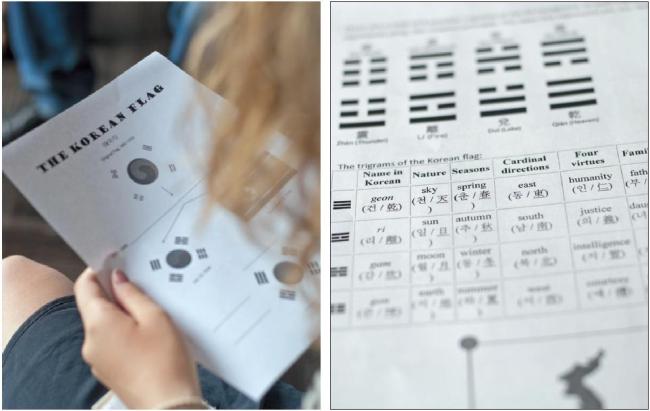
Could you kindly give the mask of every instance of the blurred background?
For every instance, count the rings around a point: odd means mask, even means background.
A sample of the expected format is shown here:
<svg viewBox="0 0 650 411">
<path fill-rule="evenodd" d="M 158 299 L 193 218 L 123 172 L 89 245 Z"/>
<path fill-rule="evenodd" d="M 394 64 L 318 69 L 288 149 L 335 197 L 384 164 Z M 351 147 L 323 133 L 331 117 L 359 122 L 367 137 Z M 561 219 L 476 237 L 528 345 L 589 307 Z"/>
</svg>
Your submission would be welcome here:
<svg viewBox="0 0 650 411">
<path fill-rule="evenodd" d="M 57 8 L 62 4 L 40 3 L 40 9 L 4 2 L 3 6 L 2 95 L 3 145 L 48 118 L 34 118 L 34 107 L 45 77 L 54 93 L 63 95 L 67 100 L 43 117 L 51 116 L 101 87 L 153 51 L 159 51 L 179 65 L 195 27 L 199 24 L 203 9 L 192 3 L 144 2 L 104 2 L 82 3 L 68 3 L 74 10 Z M 57 269 L 74 281 L 86 266 L 38 213 L 3 174 L 2 181 L 2 257 L 19 254 Z M 318 351 L 308 350 L 281 378 L 302 390 L 306 390 L 320 361 Z M 54 60 L 61 60 L 63 55 L 79 61 L 73 75 L 67 77 L 56 71 L 45 73 L 39 72 Z M 48 56 L 42 49 L 53 49 Z M 16 136 L 7 135 L 15 129 Z M 75 44 L 81 35 L 83 42 Z M 47 10 L 48 5 L 58 9 Z M 86 81 L 90 72 L 91 82 Z M 212 6 L 204 3 L 200 7 Z"/>
<path fill-rule="evenodd" d="M 99 88 L 153 51 L 168 53 L 172 35 L 167 23 L 168 3 L 160 2 L 97 2 L 87 6 L 88 18 L 88 50 L 95 75 L 94 90 Z M 68 276 L 73 280 L 86 266 L 29 204 L 3 174 L 2 181 L 2 256 L 20 254 L 55 268 Z M 9 38 L 8 25 L 10 16 L 6 7 L 7 3 L 3 3 L 2 112 L 3 124 L 24 107 L 31 103 L 31 95 L 22 86 L 17 67 L 17 59 L 12 50 L 13 39 Z"/>
</svg>

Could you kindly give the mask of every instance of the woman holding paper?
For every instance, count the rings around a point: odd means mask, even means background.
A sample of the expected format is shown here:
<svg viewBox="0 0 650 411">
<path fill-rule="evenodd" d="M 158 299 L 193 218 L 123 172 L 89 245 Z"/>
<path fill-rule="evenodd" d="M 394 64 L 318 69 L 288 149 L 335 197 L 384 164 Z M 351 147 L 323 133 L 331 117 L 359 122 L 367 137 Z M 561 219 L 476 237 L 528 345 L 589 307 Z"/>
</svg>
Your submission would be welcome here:
<svg viewBox="0 0 650 411">
<path fill-rule="evenodd" d="M 154 301 L 128 280 L 128 274 L 116 270 L 110 277 L 115 303 L 109 299 L 92 271 L 85 270 L 74 285 L 61 273 L 23 257 L 13 256 L 3 260 L 3 408 L 89 408 L 111 389 L 128 408 L 204 408 L 209 405 L 221 408 L 294 408 L 302 405 L 302 394 L 287 384 L 277 383 L 258 404 L 202 369 L 198 370 L 183 338 L 171 319 Z M 319 3 L 238 3 L 224 6 L 218 16 L 208 19 L 194 41 L 190 56 L 192 71 L 205 85 L 222 95 L 239 110 L 221 119 L 214 136 L 214 146 L 207 172 L 209 176 L 208 193 L 212 200 L 242 216 L 246 202 L 245 181 L 274 132 L 280 130 L 287 135 L 291 144 L 289 155 L 302 173 L 318 169 L 320 144 L 319 71 Z M 306 257 L 317 250 L 320 217 L 318 191 L 305 189 L 304 213 L 294 218 L 294 235 L 310 238 L 303 252 Z"/>
</svg>

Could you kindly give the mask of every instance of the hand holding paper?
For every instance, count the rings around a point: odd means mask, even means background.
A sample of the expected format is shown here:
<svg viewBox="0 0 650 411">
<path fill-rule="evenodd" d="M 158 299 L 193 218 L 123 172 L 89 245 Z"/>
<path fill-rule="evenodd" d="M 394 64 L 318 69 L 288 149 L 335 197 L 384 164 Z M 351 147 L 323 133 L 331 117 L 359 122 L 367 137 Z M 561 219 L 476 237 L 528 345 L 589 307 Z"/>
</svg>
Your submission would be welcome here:
<svg viewBox="0 0 650 411">
<path fill-rule="evenodd" d="M 89 364 L 94 375 L 117 395 L 125 405 L 132 409 L 151 409 L 160 408 L 166 404 L 185 403 L 191 399 L 197 402 L 201 394 L 195 365 L 182 336 L 168 315 L 156 303 L 129 281 L 121 271 L 114 271 L 111 278 L 113 293 L 117 302 L 111 302 L 99 284 L 96 273 L 87 268 L 75 284 L 75 293 L 78 307 L 84 326 L 85 337 L 82 352 L 83 359 Z"/>
</svg>

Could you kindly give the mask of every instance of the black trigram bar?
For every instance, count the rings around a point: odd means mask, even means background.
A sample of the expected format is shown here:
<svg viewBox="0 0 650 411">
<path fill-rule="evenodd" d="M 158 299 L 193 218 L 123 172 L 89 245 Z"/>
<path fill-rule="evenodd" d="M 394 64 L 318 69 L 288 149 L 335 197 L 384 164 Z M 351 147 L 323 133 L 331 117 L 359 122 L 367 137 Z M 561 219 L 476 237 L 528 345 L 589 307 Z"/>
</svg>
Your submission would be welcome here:
<svg viewBox="0 0 650 411">
<path fill-rule="evenodd" d="M 152 151 L 152 146 L 148 145 L 144 145 L 142 146 L 143 150 L 148 151 Z"/>
<path fill-rule="evenodd" d="M 331 237 L 331 241 L 334 242 L 344 242 L 349 241 L 349 232 L 346 232 L 342 233 L 332 233 Z"/>
<path fill-rule="evenodd" d="M 547 81 L 547 86 L 555 86 L 560 85 L 571 84 L 587 82 L 591 82 L 593 78 L 589 77 L 581 77 L 579 78 L 557 80 Z"/>
<path fill-rule="evenodd" d="M 258 271 L 254 273 L 255 278 L 258 284 L 265 284 L 269 282 L 266 273 L 263 271 Z"/>
<path fill-rule="evenodd" d="M 505 109 L 499 110 L 481 111 L 480 115 L 482 117 L 497 116 L 501 116 L 513 114 L 526 113 L 527 111 L 525 107 L 521 107 L 517 108 Z"/>
<path fill-rule="evenodd" d="M 477 63 L 481 63 L 492 62 L 502 61 L 519 60 L 521 56 L 517 55 L 510 55 L 508 56 L 501 56 L 489 57 L 477 59 Z"/>
<path fill-rule="evenodd" d="M 566 44 L 575 43 L 579 43 L 584 42 L 584 38 L 569 38 L 571 39 L 556 40 L 552 41 L 548 41 L 542 42 L 542 46 L 548 46 Z"/>
<path fill-rule="evenodd" d="M 445 57 L 449 57 L 453 56 L 453 52 L 439 52 L 435 53 L 428 53 L 422 54 L 412 55 L 409 57 L 413 60 L 423 59 L 436 58 Z"/>
<path fill-rule="evenodd" d="M 377 127 L 385 125 L 385 121 L 370 121 L 366 122 L 343 123 L 339 124 L 340 129 L 359 128 Z"/>
<path fill-rule="evenodd" d="M 285 290 L 283 289 L 279 291 L 279 296 L 281 299 L 294 300 L 295 300 L 296 295 L 295 291 L 291 290 Z"/>
<path fill-rule="evenodd" d="M 482 105 L 490 104 L 494 104 L 510 102 L 521 101 L 525 101 L 525 96 L 514 96 L 510 97 L 503 97 L 484 99 L 480 99 L 479 103 Z"/>
<path fill-rule="evenodd" d="M 341 200 L 337 201 L 333 201 L 333 209 L 335 210 L 346 209 L 350 209 L 351 207 L 351 200 Z"/>
<path fill-rule="evenodd" d="M 348 274 L 348 267 L 346 266 L 340 266 L 338 267 L 331 267 L 330 269 L 330 273 L 331 277 L 346 277 Z"/>
<path fill-rule="evenodd" d="M 307 267 L 311 275 L 319 275 L 321 271 L 321 270 L 319 262 L 315 261 L 308 263 Z"/>
<path fill-rule="evenodd" d="M 448 92 L 442 92 L 436 93 L 420 94 L 408 96 L 410 100 L 418 100 L 425 99 L 442 98 L 453 97 L 455 96 L 455 92 L 452 91 Z"/>
<path fill-rule="evenodd" d="M 169 276 L 169 281 L 172 282 L 182 282 L 183 280 L 183 274 L 173 273 L 172 272 Z"/>
<path fill-rule="evenodd" d="M 586 48 L 573 48 L 575 49 L 571 49 L 559 50 L 553 51 L 543 52 L 543 56 L 551 56 L 568 54 L 581 53 L 586 52 Z"/>
<path fill-rule="evenodd" d="M 345 303 L 333 303 L 335 304 L 331 304 L 331 314 L 344 314 L 345 312 Z"/>
<path fill-rule="evenodd" d="M 175 244 L 185 245 L 188 244 L 188 237 L 177 237 L 179 236 L 175 237 Z"/>
<path fill-rule="evenodd" d="M 410 118 L 409 121 L 410 124 L 425 123 L 433 122 L 450 121 L 456 120 L 456 116 L 457 115 L 453 114 L 452 115 L 448 115 L 434 116 L 418 118 Z"/>
<path fill-rule="evenodd" d="M 577 89 L 558 92 L 554 92 L 548 93 L 548 97 L 552 98 L 556 97 L 560 97 L 573 95 L 582 94 L 588 94 L 593 93 L 595 92 L 594 88 L 585 88 L 583 89 Z"/>
<path fill-rule="evenodd" d="M 160 261 L 157 259 L 150 261 L 150 265 L 153 271 L 158 270 L 162 267 L 161 266 Z"/>
<path fill-rule="evenodd" d="M 201 248 L 196 250 L 198 258 L 200 259 L 204 259 L 208 257 L 207 252 L 205 248 Z"/>
<path fill-rule="evenodd" d="M 577 107 L 582 106 L 593 105 L 597 104 L 597 100 L 595 99 L 589 99 L 591 100 L 586 100 L 569 102 L 563 103 L 551 104 L 550 107 L 551 110 L 558 109 Z"/>
</svg>

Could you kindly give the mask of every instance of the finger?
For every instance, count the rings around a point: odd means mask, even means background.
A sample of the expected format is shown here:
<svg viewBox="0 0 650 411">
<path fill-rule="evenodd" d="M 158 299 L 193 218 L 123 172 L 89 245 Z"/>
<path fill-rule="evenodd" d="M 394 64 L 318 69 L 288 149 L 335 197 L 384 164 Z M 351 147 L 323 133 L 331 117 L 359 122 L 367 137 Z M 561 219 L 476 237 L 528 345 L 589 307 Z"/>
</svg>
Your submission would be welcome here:
<svg viewBox="0 0 650 411">
<path fill-rule="evenodd" d="M 113 291 L 116 301 L 138 322 L 144 321 L 152 315 L 157 314 L 162 312 L 161 308 L 149 297 L 139 289 L 136 285 L 129 281 L 125 274 L 120 270 L 115 270 L 112 274 L 112 281 Z"/>
<path fill-rule="evenodd" d="M 88 267 L 78 278 L 74 285 L 74 291 L 78 309 L 86 329 L 90 322 L 97 316 L 99 310 L 113 314 L 119 314 L 124 315 L 109 299 L 98 281 L 97 274 Z"/>
<path fill-rule="evenodd" d="M 79 308 L 87 306 L 89 302 L 97 299 L 109 301 L 108 297 L 100 285 L 95 272 L 90 268 L 86 268 L 83 273 L 79 276 L 74 285 L 74 290 L 77 303 Z"/>
</svg>

